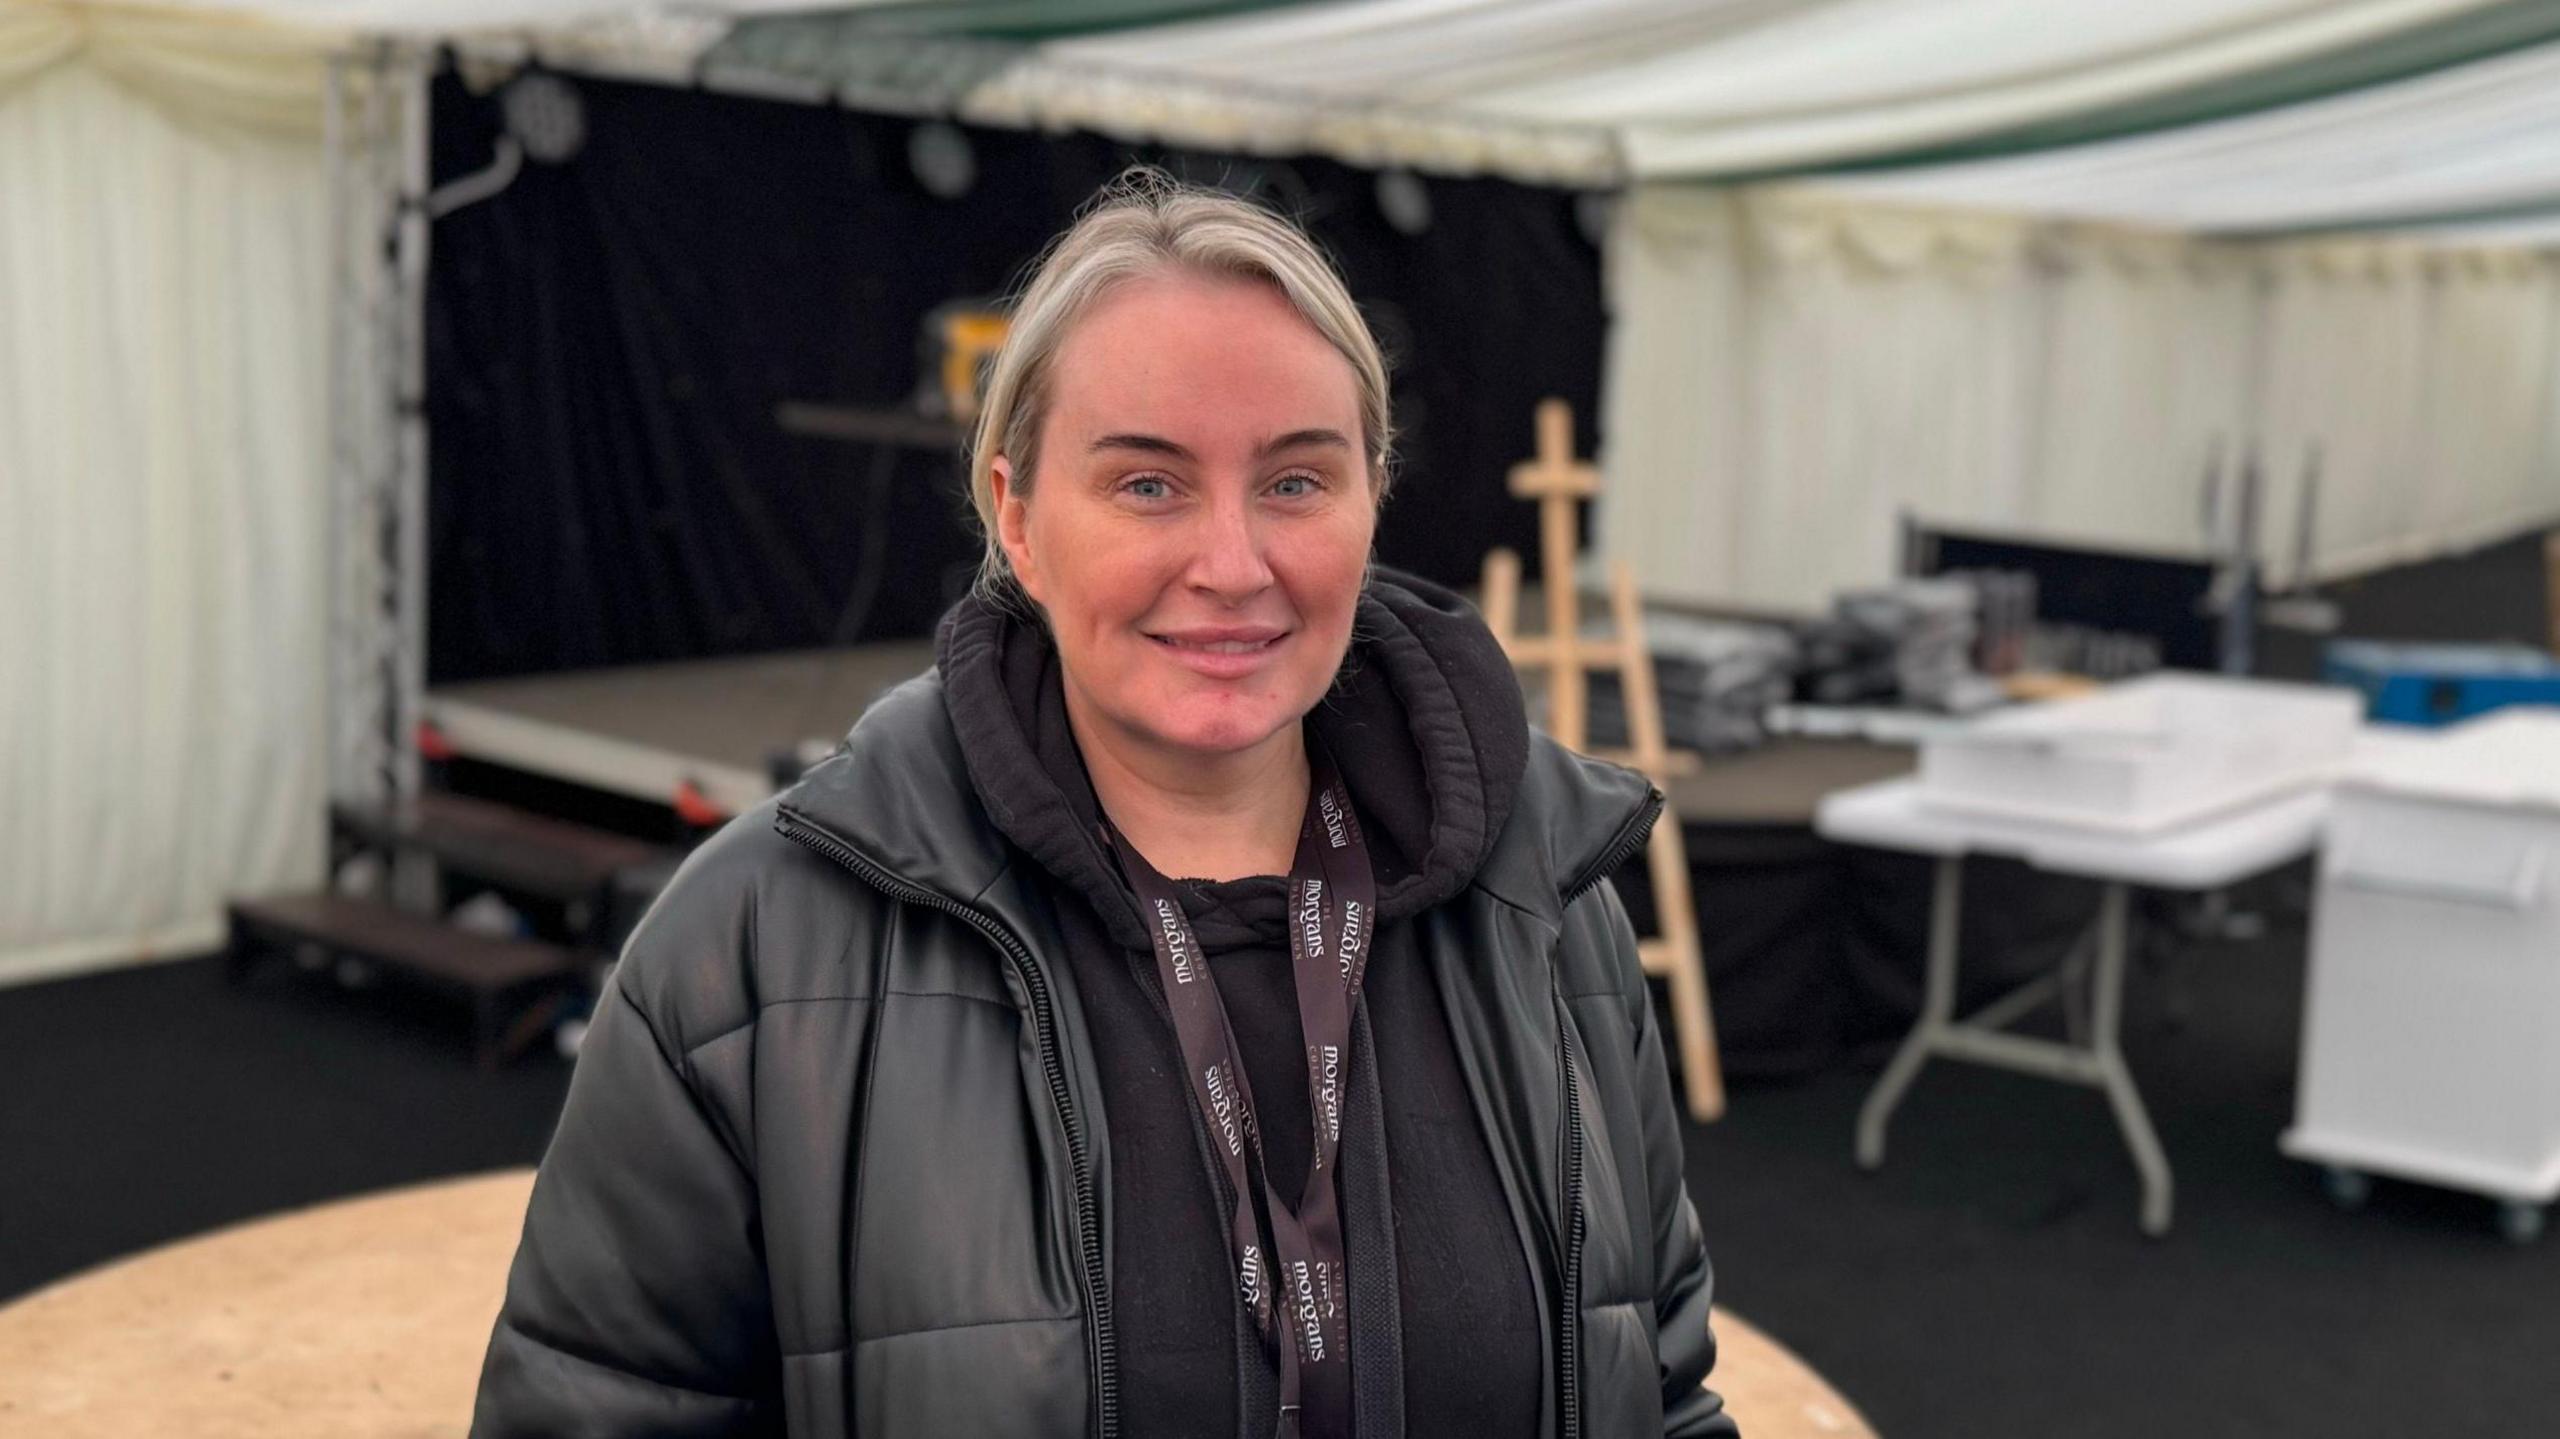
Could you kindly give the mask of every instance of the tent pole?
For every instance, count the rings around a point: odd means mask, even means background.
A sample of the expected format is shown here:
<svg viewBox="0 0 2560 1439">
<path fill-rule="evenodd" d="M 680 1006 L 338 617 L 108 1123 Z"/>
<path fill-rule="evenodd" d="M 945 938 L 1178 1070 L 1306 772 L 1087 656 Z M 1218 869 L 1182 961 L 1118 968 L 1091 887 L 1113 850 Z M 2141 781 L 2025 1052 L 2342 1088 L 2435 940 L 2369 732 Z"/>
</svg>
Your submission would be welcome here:
<svg viewBox="0 0 2560 1439">
<path fill-rule="evenodd" d="M 394 682 L 394 792 L 402 800 L 415 796 L 421 784 L 417 736 L 424 687 L 425 491 L 428 438 L 424 410 L 425 335 L 424 307 L 430 225 L 426 205 L 429 177 L 428 76 L 420 54 L 406 49 L 399 56 L 402 117 L 399 133 L 403 164 L 398 255 L 399 344 L 397 394 L 399 468 L 397 477 L 398 547 L 395 601 L 398 629 Z"/>
</svg>

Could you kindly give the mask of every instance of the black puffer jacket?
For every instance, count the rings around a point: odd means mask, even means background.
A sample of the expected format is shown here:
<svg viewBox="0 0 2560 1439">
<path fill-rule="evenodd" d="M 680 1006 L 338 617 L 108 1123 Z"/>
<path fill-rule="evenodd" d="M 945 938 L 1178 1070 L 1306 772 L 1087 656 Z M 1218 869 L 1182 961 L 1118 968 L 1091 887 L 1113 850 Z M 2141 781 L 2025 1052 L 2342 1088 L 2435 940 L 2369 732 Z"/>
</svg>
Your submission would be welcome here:
<svg viewBox="0 0 2560 1439">
<path fill-rule="evenodd" d="M 588 1034 L 564 1114 L 540 1174 L 482 1379 L 474 1435 L 1113 1435 L 1118 1425 L 1106 1115 L 1071 966 L 1061 962 L 1056 883 L 1007 841 L 972 785 L 938 679 L 929 675 L 884 697 L 833 757 L 778 800 L 733 822 L 694 856 L 631 941 Z M 1533 742 L 1508 815 L 1465 889 L 1407 922 L 1436 983 L 1548 1322 L 1542 1432 L 1597 1436 L 1733 1434 L 1710 1391 L 1709 1267 L 1682 1180 L 1681 1145 L 1658 1036 L 1627 920 L 1604 876 L 1640 846 L 1661 804 L 1640 778 L 1539 740 Z M 1382 581 L 1362 609 L 1363 645 L 1394 645 L 1460 610 L 1443 591 Z M 1426 684 L 1401 688 L 1416 733 L 1466 725 L 1456 693 Z"/>
</svg>

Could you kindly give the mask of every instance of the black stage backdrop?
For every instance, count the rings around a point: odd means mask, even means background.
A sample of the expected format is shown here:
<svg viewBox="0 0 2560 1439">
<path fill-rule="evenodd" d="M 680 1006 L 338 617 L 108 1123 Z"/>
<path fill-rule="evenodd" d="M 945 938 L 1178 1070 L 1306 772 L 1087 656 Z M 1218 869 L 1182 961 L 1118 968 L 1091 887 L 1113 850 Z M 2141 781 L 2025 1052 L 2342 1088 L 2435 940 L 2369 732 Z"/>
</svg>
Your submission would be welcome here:
<svg viewBox="0 0 2560 1439">
<path fill-rule="evenodd" d="M 1394 364 L 1402 470 L 1381 530 L 1381 559 L 1445 581 L 1471 582 L 1488 547 L 1508 543 L 1536 562 L 1534 509 L 1506 496 L 1506 469 L 1531 449 L 1531 407 L 1549 393 L 1574 404 L 1586 453 L 1592 446 L 1603 329 L 1598 250 L 1578 222 L 1578 194 L 1489 180 L 1425 180 L 1433 222 L 1411 237 L 1386 222 L 1372 173 L 1321 160 L 1276 161 L 1135 148 L 1095 137 L 967 129 L 977 180 L 956 200 L 926 194 L 906 158 L 915 121 L 667 87 L 561 77 L 583 101 L 585 144 L 562 164 L 529 161 L 508 189 L 436 222 L 428 296 L 430 682 L 921 635 L 964 583 L 976 553 L 955 456 L 918 450 L 889 453 L 782 433 L 773 412 L 784 399 L 902 405 L 916 388 L 925 313 L 953 298 L 999 296 L 1101 183 L 1134 159 L 1162 164 L 1184 178 L 1258 192 L 1300 217 L 1340 263 Z M 432 97 L 434 171 L 440 183 L 486 166 L 503 127 L 498 102 L 444 75 Z"/>
<path fill-rule="evenodd" d="M 2174 668 L 2212 671 L 2220 667 L 2219 618 L 2203 607 L 2216 575 L 2211 562 L 2094 548 L 2081 548 L 2010 537 L 1937 531 L 1926 533 L 1924 573 L 1982 569 L 2029 573 L 2036 581 L 2036 618 L 2039 623 L 2076 625 L 2102 632 L 2147 636 L 2159 641 L 2162 664 Z"/>
</svg>

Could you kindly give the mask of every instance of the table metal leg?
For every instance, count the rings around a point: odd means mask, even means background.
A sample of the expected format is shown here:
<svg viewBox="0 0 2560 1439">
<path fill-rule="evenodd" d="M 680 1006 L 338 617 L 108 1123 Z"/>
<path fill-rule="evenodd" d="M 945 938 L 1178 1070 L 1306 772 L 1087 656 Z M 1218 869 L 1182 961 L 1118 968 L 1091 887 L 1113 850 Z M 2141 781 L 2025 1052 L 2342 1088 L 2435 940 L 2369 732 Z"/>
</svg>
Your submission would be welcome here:
<svg viewBox="0 0 2560 1439">
<path fill-rule="evenodd" d="M 2155 1237 L 2166 1233 L 2171 1224 L 2174 1178 L 2121 1053 L 2119 1038 L 2128 931 L 2129 885 L 2110 882 L 2102 896 L 2092 1008 L 2090 1050 L 2095 1061 L 2100 1084 L 2109 1099 L 2144 1187 L 2140 1220 L 2142 1231 Z"/>
<path fill-rule="evenodd" d="M 1858 1164 L 1871 1170 L 1882 1165 L 1886 1126 L 1913 1081 L 1952 1023 L 1955 992 L 1957 937 L 1960 919 L 1962 856 L 1943 856 L 1938 860 L 1934 880 L 1922 1010 L 1918 1020 L 1860 1110 L 1855 1145 Z"/>
<path fill-rule="evenodd" d="M 1856 1161 L 1870 1171 L 1881 1166 L 1889 1120 L 1930 1058 L 1944 1057 L 2104 1090 L 2142 1183 L 2140 1228 L 2152 1237 L 2166 1233 L 2172 1221 L 2172 1172 L 2121 1052 L 2120 1035 L 2130 919 L 2130 885 L 2105 884 L 2096 923 L 2053 971 L 2030 982 L 1959 1023 L 1954 1016 L 1961 891 L 1961 857 L 1941 857 L 1936 871 L 1921 1015 L 1860 1109 L 1855 1140 Z M 2065 1009 L 2066 1042 L 2007 1033 L 2004 1027 L 2057 997 Z"/>
<path fill-rule="evenodd" d="M 2093 923 L 2084 927 L 2056 966 L 1980 1009 L 1963 1021 L 1964 1027 L 1976 1029 L 2000 1029 L 2052 1003 L 2062 1011 L 2069 1040 L 2076 1045 L 2086 1045 L 2087 990 L 2091 960 L 2097 937 L 2097 925 Z"/>
<path fill-rule="evenodd" d="M 2060 969 L 2060 1004 L 2067 1043 L 2080 1046 L 2089 1046 L 2093 1014 L 2092 993 L 2092 954 L 2104 924 L 2102 900 L 2102 918 L 2075 941 Z"/>
</svg>

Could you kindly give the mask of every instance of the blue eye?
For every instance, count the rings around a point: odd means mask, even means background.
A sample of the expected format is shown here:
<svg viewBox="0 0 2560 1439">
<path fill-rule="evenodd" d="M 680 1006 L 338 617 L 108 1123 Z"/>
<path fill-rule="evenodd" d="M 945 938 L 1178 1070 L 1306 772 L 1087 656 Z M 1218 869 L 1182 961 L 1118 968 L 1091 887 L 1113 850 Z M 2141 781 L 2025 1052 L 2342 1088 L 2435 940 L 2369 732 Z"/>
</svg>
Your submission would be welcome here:
<svg viewBox="0 0 2560 1439">
<path fill-rule="evenodd" d="M 1283 477 L 1273 485 L 1274 492 L 1285 498 L 1295 498 L 1315 494 L 1320 487 L 1320 483 L 1315 476 L 1304 474 L 1291 474 Z"/>
<path fill-rule="evenodd" d="M 1171 492 L 1168 482 L 1159 476 L 1139 476 L 1124 483 L 1122 491 L 1136 498 L 1153 500 L 1168 497 Z"/>
</svg>

